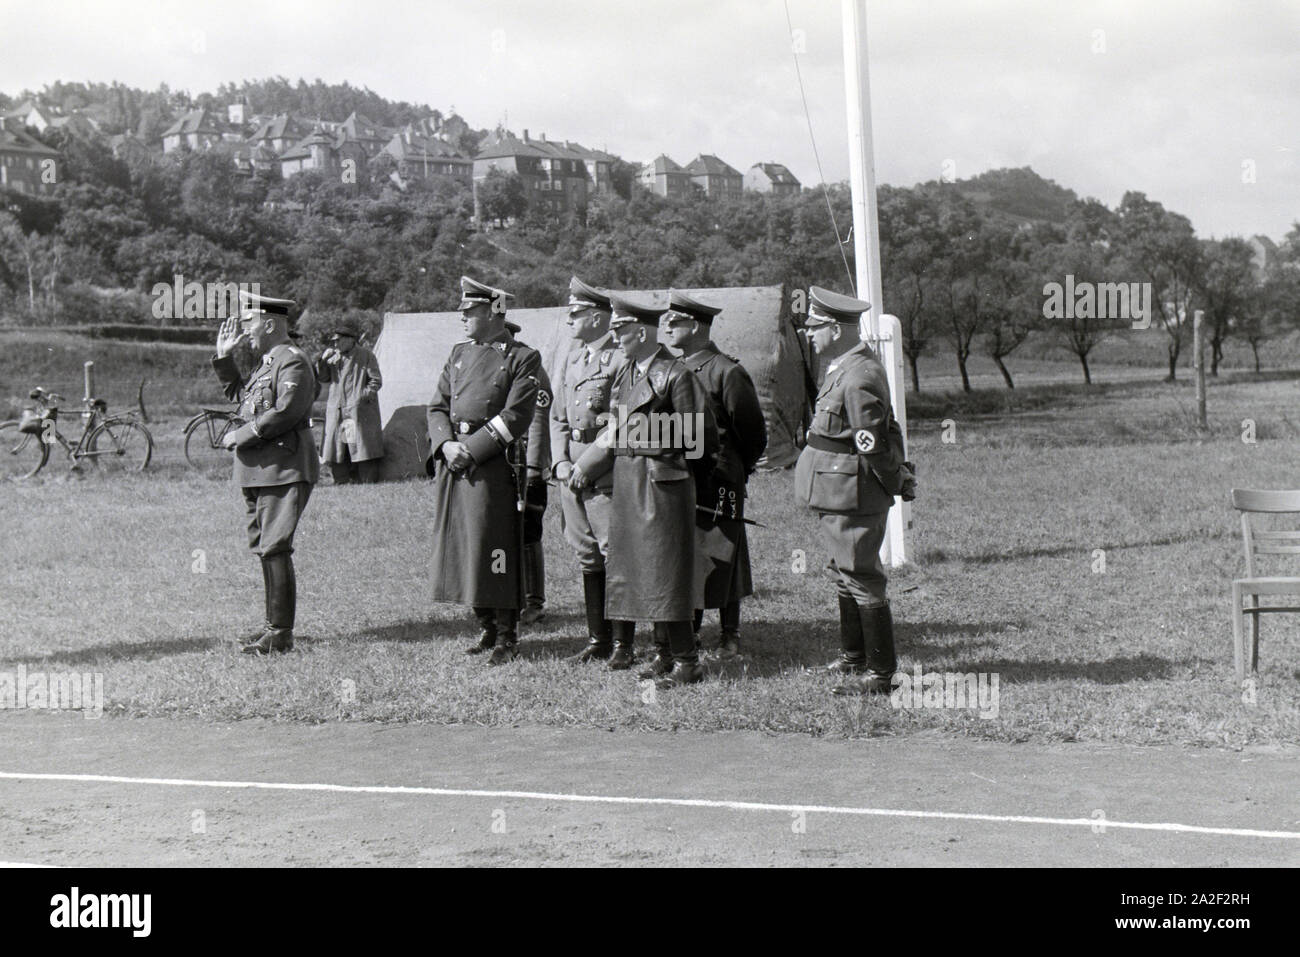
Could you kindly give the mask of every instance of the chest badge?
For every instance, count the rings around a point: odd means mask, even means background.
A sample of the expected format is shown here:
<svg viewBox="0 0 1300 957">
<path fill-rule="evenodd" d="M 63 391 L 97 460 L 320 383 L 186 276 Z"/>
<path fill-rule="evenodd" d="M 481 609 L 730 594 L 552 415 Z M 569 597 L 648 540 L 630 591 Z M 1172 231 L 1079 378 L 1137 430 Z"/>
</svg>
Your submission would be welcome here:
<svg viewBox="0 0 1300 957">
<path fill-rule="evenodd" d="M 656 392 L 663 392 L 666 381 L 666 374 L 661 371 L 655 371 L 649 377 L 650 381 Z"/>
</svg>

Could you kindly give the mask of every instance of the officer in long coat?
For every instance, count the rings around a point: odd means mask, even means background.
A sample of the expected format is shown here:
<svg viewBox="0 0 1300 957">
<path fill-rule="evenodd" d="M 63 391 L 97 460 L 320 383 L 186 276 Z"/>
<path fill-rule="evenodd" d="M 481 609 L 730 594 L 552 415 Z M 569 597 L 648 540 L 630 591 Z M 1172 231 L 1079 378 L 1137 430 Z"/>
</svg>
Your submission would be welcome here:
<svg viewBox="0 0 1300 957">
<path fill-rule="evenodd" d="M 669 308 L 660 319 L 663 340 L 703 385 L 718 425 L 720 448 L 717 464 L 704 485 L 696 516 L 697 533 L 701 546 L 696 560 L 708 564 L 696 574 L 704 574 L 702 605 L 695 611 L 694 628 L 699 631 L 705 609 L 720 609 L 719 658 L 731 658 L 739 654 L 740 601 L 753 591 L 744 515 L 747 482 L 767 446 L 767 429 L 754 382 L 738 360 L 721 352 L 710 338 L 712 323 L 721 310 L 676 290 L 670 292 Z"/>
<path fill-rule="evenodd" d="M 553 471 L 559 487 L 564 537 L 576 554 L 582 574 L 588 644 L 573 660 L 576 664 L 607 659 L 611 670 L 626 670 L 633 663 L 635 622 L 628 621 L 611 622 L 605 615 L 606 583 L 606 562 L 609 551 L 609 528 L 614 472 L 612 468 L 584 488 L 573 490 L 568 484 L 574 464 L 600 434 L 604 416 L 610 409 L 614 379 L 627 362 L 610 329 L 611 304 L 608 295 L 575 276 L 570 280 L 567 324 L 577 345 L 568 356 L 557 379 L 555 399 L 551 407 L 551 447 L 554 459 Z"/>
<path fill-rule="evenodd" d="M 610 293 L 612 308 L 611 325 L 628 362 L 615 379 L 605 430 L 572 467 L 570 487 L 582 491 L 612 468 L 614 475 L 607 569 L 606 616 L 612 620 L 653 621 L 657 655 L 646 675 L 658 676 L 657 686 L 666 689 L 702 680 L 691 622 L 694 609 L 696 488 L 712 470 L 718 450 L 717 430 L 704 388 L 690 371 L 657 342 L 658 319 L 663 311 Z"/>
<path fill-rule="evenodd" d="M 296 529 L 320 470 L 309 418 L 317 387 L 309 357 L 289 339 L 288 314 L 294 302 L 241 292 L 241 314 L 226 320 L 219 331 L 212 365 L 228 399 L 240 401 L 238 416 L 244 423 L 226 434 L 222 443 L 235 453 L 233 481 L 242 490 L 248 523 L 249 548 L 259 557 L 263 573 L 265 601 L 264 627 L 240 640 L 243 653 L 262 654 L 292 650 L 296 608 L 296 578 L 292 555 Z M 245 380 L 230 353 L 242 342 L 247 340 L 260 363 Z"/>
<path fill-rule="evenodd" d="M 462 276 L 461 317 L 468 339 L 453 346 L 427 410 L 434 474 L 434 550 L 431 573 L 434 600 L 471 605 L 480 626 L 480 638 L 470 653 L 491 651 L 490 664 L 504 664 L 517 656 L 517 622 L 522 600 L 522 533 L 517 470 L 525 468 L 525 458 L 517 453 L 534 419 L 542 358 L 537 351 L 513 339 L 505 327 L 505 312 L 512 295 Z"/>
<path fill-rule="evenodd" d="M 553 398 L 550 380 L 544 368 L 539 367 L 537 375 L 539 383 L 534 417 L 529 427 L 526 448 L 526 470 L 527 478 L 523 541 L 524 605 L 520 614 L 520 624 L 534 625 L 544 617 L 545 597 L 545 561 L 543 541 L 544 517 L 548 502 L 547 479 L 551 472 L 551 463 L 549 413 Z M 508 319 L 504 325 L 517 342 L 521 327 Z"/>
<path fill-rule="evenodd" d="M 364 483 L 378 482 L 384 449 L 381 420 L 377 395 L 383 383 L 378 363 L 372 351 L 358 343 L 359 330 L 352 320 L 343 320 L 331 332 L 330 345 L 316 362 L 315 371 L 318 382 L 329 384 L 321 461 L 329 465 L 335 484 L 346 484 L 356 479 Z"/>
<path fill-rule="evenodd" d="M 796 496 L 820 516 L 832 550 L 832 564 L 837 576 L 842 655 L 828 667 L 838 674 L 862 676 L 837 686 L 833 693 L 852 695 L 889 693 L 896 666 L 893 626 L 880 554 L 889 511 L 897 495 L 909 501 L 914 495 L 914 472 L 905 460 L 902 433 L 893 415 L 886 371 L 868 344 L 862 342 L 830 364 L 817 398 L 814 417 L 796 467 Z M 825 354 L 842 335 L 858 336 L 860 317 L 871 304 L 814 286 L 810 288 L 809 309 L 805 330 L 816 352 Z"/>
</svg>

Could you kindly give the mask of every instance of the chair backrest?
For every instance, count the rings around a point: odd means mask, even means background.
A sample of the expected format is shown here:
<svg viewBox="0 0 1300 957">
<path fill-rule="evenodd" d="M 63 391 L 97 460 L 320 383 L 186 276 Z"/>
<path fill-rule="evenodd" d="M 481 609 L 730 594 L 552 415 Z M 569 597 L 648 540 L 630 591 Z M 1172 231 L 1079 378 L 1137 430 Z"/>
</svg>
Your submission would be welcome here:
<svg viewBox="0 0 1300 957">
<path fill-rule="evenodd" d="M 1255 555 L 1300 555 L 1300 530 L 1254 530 L 1250 520 L 1251 513 L 1300 513 L 1300 490 L 1272 490 L 1232 489 L 1231 496 L 1234 508 L 1241 512 L 1243 539 L 1248 577 L 1255 577 Z"/>
</svg>

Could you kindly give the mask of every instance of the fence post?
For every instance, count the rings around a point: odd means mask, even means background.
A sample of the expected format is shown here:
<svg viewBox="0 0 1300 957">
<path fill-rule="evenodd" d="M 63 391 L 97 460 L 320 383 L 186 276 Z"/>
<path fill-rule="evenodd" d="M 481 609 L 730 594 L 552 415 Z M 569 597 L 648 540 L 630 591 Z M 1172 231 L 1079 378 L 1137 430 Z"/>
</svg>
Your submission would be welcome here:
<svg viewBox="0 0 1300 957">
<path fill-rule="evenodd" d="M 1194 337 L 1194 361 L 1197 410 L 1197 428 L 1203 431 L 1208 431 L 1206 395 L 1206 384 L 1204 363 L 1203 322 L 1204 314 L 1202 310 L 1195 310 L 1193 327 Z"/>
</svg>

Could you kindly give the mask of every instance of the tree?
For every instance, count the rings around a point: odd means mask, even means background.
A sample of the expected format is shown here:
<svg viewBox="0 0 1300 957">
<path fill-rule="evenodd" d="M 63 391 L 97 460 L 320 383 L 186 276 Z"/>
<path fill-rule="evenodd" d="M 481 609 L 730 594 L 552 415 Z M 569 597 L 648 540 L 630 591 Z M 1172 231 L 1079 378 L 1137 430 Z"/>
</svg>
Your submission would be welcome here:
<svg viewBox="0 0 1300 957">
<path fill-rule="evenodd" d="M 1117 213 L 1124 258 L 1132 270 L 1150 283 L 1152 304 L 1167 335 L 1168 373 L 1166 381 L 1174 382 L 1196 278 L 1202 267 L 1202 253 L 1189 220 L 1185 216 L 1167 211 L 1160 203 L 1150 200 L 1141 192 L 1129 192 L 1124 195 Z"/>
<path fill-rule="evenodd" d="M 964 391 L 971 392 L 967 363 L 983 317 L 979 307 L 979 285 L 975 274 L 981 253 L 979 238 L 980 216 L 974 205 L 954 190 L 928 184 L 925 188 L 938 204 L 938 228 L 935 246 L 935 264 L 925 284 L 928 289 L 927 295 L 934 306 L 936 320 L 942 323 L 957 361 Z"/>
<path fill-rule="evenodd" d="M 489 170 L 486 176 L 478 185 L 479 205 L 483 219 L 492 221 L 498 225 L 504 225 L 507 221 L 523 215 L 529 205 L 523 179 L 517 173 L 504 173 L 494 168 Z"/>
<path fill-rule="evenodd" d="M 1261 371 L 1259 346 L 1270 337 L 1300 327 L 1300 269 L 1276 263 L 1264 275 L 1261 282 L 1257 285 L 1239 317 L 1234 331 L 1251 346 L 1256 374 Z"/>
<path fill-rule="evenodd" d="M 878 205 L 884 308 L 899 319 L 903 352 L 907 359 L 914 391 L 920 393 L 918 362 L 937 333 L 935 314 L 926 298 L 929 277 L 935 264 L 939 214 L 930 198 L 914 190 L 882 186 L 879 192 Z"/>
<path fill-rule="evenodd" d="M 1246 241 L 1235 236 L 1222 240 L 1206 240 L 1202 244 L 1205 266 L 1199 273 L 1195 284 L 1197 304 L 1203 309 L 1210 334 L 1211 356 L 1211 375 L 1217 376 L 1223 353 L 1223 345 L 1232 327 L 1245 313 L 1254 296 L 1256 280 L 1252 249 Z"/>
</svg>

